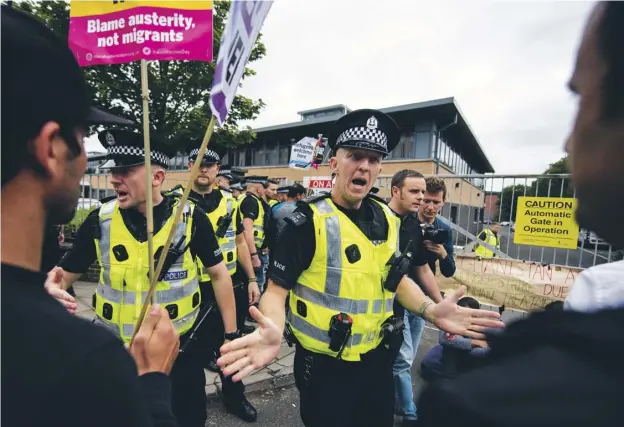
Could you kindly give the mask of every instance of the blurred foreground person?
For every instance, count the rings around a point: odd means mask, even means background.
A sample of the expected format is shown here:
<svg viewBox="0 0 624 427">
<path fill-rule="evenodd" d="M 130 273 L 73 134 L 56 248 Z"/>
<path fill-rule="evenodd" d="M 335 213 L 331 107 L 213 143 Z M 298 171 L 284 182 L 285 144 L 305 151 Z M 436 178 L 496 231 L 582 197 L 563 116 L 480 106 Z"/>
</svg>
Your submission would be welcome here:
<svg viewBox="0 0 624 427">
<path fill-rule="evenodd" d="M 171 388 L 168 375 L 178 352 L 179 338 L 165 309 L 153 305 L 128 353 L 121 341 L 107 331 L 71 314 L 44 290 L 45 275 L 39 272 L 46 224 L 62 224 L 71 220 L 79 195 L 79 184 L 87 164 L 83 141 L 89 124 L 129 124 L 129 122 L 90 107 L 82 72 L 67 45 L 44 25 L 27 14 L 2 6 L 2 55 L 5 60 L 2 72 L 2 105 L 11 107 L 2 109 L 2 213 L 1 217 L 2 245 L 2 424 L 9 426 L 62 426 L 73 427 L 96 426 L 177 426 L 171 407 Z M 66 405 L 71 400 L 71 411 Z"/>
<path fill-rule="evenodd" d="M 440 381 L 424 391 L 418 404 L 423 425 L 432 426 L 474 425 L 491 426 L 621 426 L 624 345 L 624 306 L 621 301 L 617 305 L 587 313 L 568 311 L 550 310 L 531 315 L 528 319 L 511 324 L 503 335 L 490 338 L 491 353 L 483 359 L 488 366 L 460 376 L 455 380 Z M 566 145 L 578 201 L 577 219 L 581 227 L 594 231 L 616 246 L 624 246 L 624 224 L 620 207 L 624 198 L 624 48 L 624 2 L 607 2 L 596 5 L 588 21 L 579 50 L 575 68 L 569 86 L 579 98 L 578 114 Z"/>
</svg>

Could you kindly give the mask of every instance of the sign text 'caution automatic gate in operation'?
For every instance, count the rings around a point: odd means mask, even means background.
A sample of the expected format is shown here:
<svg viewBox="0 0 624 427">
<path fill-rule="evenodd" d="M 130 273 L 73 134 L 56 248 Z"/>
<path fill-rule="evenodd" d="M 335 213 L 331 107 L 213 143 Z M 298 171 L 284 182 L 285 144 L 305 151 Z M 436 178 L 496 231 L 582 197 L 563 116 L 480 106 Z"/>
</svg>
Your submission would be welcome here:
<svg viewBox="0 0 624 427">
<path fill-rule="evenodd" d="M 515 244 L 572 249 L 576 249 L 578 244 L 579 227 L 575 219 L 576 198 L 520 197 L 519 197 L 517 207 L 514 240 Z"/>
</svg>

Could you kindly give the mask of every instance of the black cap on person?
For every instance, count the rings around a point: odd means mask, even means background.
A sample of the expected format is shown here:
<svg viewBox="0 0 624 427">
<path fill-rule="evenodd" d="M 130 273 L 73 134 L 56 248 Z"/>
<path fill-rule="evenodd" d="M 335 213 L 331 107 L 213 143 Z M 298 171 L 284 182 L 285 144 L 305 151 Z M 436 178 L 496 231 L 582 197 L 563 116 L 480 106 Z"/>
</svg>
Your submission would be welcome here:
<svg viewBox="0 0 624 427">
<path fill-rule="evenodd" d="M 247 176 L 243 179 L 245 183 L 250 183 L 261 184 L 266 185 L 266 184 L 268 180 L 268 176 Z"/>
<path fill-rule="evenodd" d="M 332 124 L 328 139 L 328 145 L 334 151 L 341 147 L 356 148 L 374 151 L 386 156 L 398 145 L 400 138 L 400 130 L 394 120 L 388 115 L 377 110 L 367 109 L 362 109 L 353 111 L 343 116 Z"/>
<path fill-rule="evenodd" d="M 137 166 L 145 163 L 144 138 L 142 134 L 132 131 L 121 129 L 108 129 L 98 133 L 98 138 L 102 144 L 107 150 L 107 161 L 99 168 L 104 169 L 111 169 L 115 168 Z M 151 163 L 168 169 L 170 160 L 174 155 L 174 151 L 170 148 L 160 139 L 152 134 L 150 137 L 150 155 Z"/>
<path fill-rule="evenodd" d="M 231 167 L 228 163 L 227 165 L 222 165 L 219 170 L 217 174 L 217 177 L 224 177 L 232 181 L 234 178 L 233 172 Z"/>
</svg>

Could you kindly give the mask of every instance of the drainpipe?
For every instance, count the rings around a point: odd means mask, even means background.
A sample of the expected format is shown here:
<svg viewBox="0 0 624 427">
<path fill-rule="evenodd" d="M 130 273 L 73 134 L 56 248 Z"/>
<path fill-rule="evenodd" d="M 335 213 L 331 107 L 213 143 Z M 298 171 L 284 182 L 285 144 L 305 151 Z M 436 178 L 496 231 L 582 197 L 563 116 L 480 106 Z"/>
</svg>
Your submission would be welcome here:
<svg viewBox="0 0 624 427">
<path fill-rule="evenodd" d="M 458 115 L 456 114 L 453 121 L 450 123 L 441 128 L 436 131 L 435 152 L 434 152 L 436 163 L 436 169 L 435 171 L 436 175 L 439 174 L 440 163 L 439 148 L 439 142 L 440 134 L 444 131 L 453 126 L 457 124 L 458 120 Z"/>
</svg>

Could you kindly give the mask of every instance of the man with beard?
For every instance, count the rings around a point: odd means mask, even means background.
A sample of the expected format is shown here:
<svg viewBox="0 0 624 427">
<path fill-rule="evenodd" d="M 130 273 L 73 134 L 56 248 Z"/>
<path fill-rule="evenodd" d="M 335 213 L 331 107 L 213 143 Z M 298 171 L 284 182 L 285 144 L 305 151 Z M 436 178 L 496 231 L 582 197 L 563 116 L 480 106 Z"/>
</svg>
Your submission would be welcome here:
<svg viewBox="0 0 624 427">
<path fill-rule="evenodd" d="M 208 216 L 213 227 L 227 267 L 232 279 L 236 301 L 238 328 L 240 332 L 248 333 L 253 332 L 254 328 L 245 326 L 244 322 L 250 305 L 258 302 L 260 294 L 254 274 L 248 247 L 242 234 L 244 230 L 238 205 L 229 190 L 215 187 L 216 177 L 231 174 L 229 170 L 220 170 L 220 154 L 212 150 L 206 150 L 202 159 L 197 159 L 201 140 L 190 146 L 188 168 L 192 168 L 195 162 L 201 161 L 200 171 L 194 182 L 189 196 Z M 216 365 L 216 352 L 223 343 L 225 330 L 217 309 L 208 314 L 197 329 L 198 339 L 197 345 L 201 348 L 202 357 L 207 368 L 220 374 L 224 404 L 229 411 L 247 422 L 255 421 L 258 413 L 244 395 L 244 386 L 241 382 L 233 383 L 231 377 L 225 377 Z M 208 305 L 213 305 L 215 297 L 210 277 L 199 259 L 197 265 L 202 295 L 202 310 L 206 309 Z M 184 188 L 177 188 L 174 193 L 183 194 Z M 244 273 L 237 271 L 240 266 L 244 269 Z"/>
<path fill-rule="evenodd" d="M 179 349 L 179 338 L 165 309 L 153 305 L 128 352 L 115 336 L 77 316 L 72 316 L 44 290 L 45 275 L 39 273 L 45 224 L 62 224 L 71 220 L 80 194 L 80 181 L 86 168 L 87 161 L 83 140 L 88 126 L 107 124 L 128 125 L 132 123 L 90 107 L 89 94 L 82 72 L 66 43 L 34 17 L 2 5 L 1 32 L 2 56 L 9 59 L 2 66 L 2 124 L 1 214 L 2 342 L 2 424 L 11 426 L 126 427 L 177 426 L 171 407 L 171 386 L 168 376 Z"/>
<path fill-rule="evenodd" d="M 419 403 L 421 421 L 428 426 L 476 425 L 489 426 L 621 426 L 624 343 L 624 301 L 620 304 L 588 313 L 568 311 L 550 311 L 534 314 L 528 319 L 512 323 L 503 335 L 490 337 L 491 352 L 485 359 L 486 367 L 460 376 L 455 380 L 445 380 L 435 383 L 422 393 Z M 617 246 L 624 246 L 624 226 L 621 210 L 624 197 L 624 51 L 621 44 L 624 39 L 624 2 L 601 2 L 595 6 L 585 29 L 569 87 L 579 98 L 577 115 L 566 146 L 578 203 L 577 218 L 580 226 L 595 232 Z"/>
<path fill-rule="evenodd" d="M 289 296 L 288 325 L 297 344 L 294 365 L 295 382 L 300 393 L 300 409 L 302 420 L 307 427 L 391 427 L 393 423 L 394 386 L 392 370 L 393 354 L 387 347 L 397 334 L 398 326 L 391 322 L 395 294 L 402 305 L 450 332 L 477 337 L 483 336 L 478 332 L 487 326 L 500 327 L 499 314 L 457 307 L 456 303 L 465 291 L 461 289 L 438 305 L 426 297 L 420 288 L 403 273 L 403 256 L 397 257 L 399 240 L 399 220 L 382 200 L 368 193 L 381 172 L 381 160 L 399 143 L 400 131 L 390 116 L 375 110 L 356 110 L 342 117 L 333 124 L 328 144 L 333 151 L 329 166 L 336 176 L 332 192 L 307 199 L 290 217 L 276 247 L 269 284 L 258 309 L 253 307 L 249 310 L 260 326 L 255 332 L 223 346 L 218 362 L 226 375 L 233 374 L 236 381 L 271 362 L 278 354 L 285 325 L 286 297 Z"/>
<path fill-rule="evenodd" d="M 150 284 L 148 279 L 149 263 L 146 223 L 147 172 L 144 163 L 143 136 L 139 133 L 118 129 L 100 131 L 99 140 L 107 149 L 108 160 L 100 167 L 111 171 L 111 183 L 117 195 L 103 200 L 102 206 L 90 213 L 78 230 L 73 248 L 60 262 L 61 279 L 47 283 L 50 292 L 67 301 L 73 300 L 61 289 L 66 289 L 74 282 L 97 260 L 101 270 L 93 304 L 96 315 L 96 323 L 111 331 L 126 343 L 130 342 L 134 327 Z M 184 205 L 181 220 L 174 225 L 174 216 L 180 202 L 178 198 L 160 194 L 172 152 L 157 136 L 151 135 L 151 149 L 153 201 L 153 241 L 155 263 L 161 256 L 166 259 L 154 293 L 154 302 L 164 305 L 181 337 L 181 347 L 184 347 L 199 313 L 201 300 L 197 265 L 198 259 L 204 269 L 202 273 L 210 277 L 226 331 L 225 340 L 238 336 L 232 282 L 211 224 L 205 212 L 190 201 Z M 205 376 L 201 359 L 192 351 L 192 342 L 186 351 L 180 354 L 171 372 L 173 411 L 181 426 L 203 427 L 206 421 Z M 168 253 L 161 252 L 172 229 L 175 235 Z"/>
</svg>

